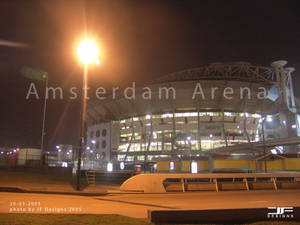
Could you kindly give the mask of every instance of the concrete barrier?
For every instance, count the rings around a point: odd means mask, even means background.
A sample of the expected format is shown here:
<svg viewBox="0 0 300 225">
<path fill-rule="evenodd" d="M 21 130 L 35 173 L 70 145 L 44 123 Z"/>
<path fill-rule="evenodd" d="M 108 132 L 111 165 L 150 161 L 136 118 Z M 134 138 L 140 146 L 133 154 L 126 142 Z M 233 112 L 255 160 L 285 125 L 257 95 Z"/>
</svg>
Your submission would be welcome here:
<svg viewBox="0 0 300 225">
<path fill-rule="evenodd" d="M 269 221 L 273 222 L 282 221 L 300 221 L 300 207 L 294 207 L 292 212 L 287 212 L 282 214 L 274 215 L 268 215 L 268 213 L 272 213 L 276 212 L 276 208 L 271 210 L 267 208 L 253 208 L 231 209 L 216 209 L 194 210 L 148 210 L 148 219 L 153 223 L 159 223 L 192 224 L 226 224 L 234 224 L 249 223 L 261 221 Z"/>
<path fill-rule="evenodd" d="M 280 183 L 279 188 L 284 187 L 283 183 L 289 183 L 288 187 L 292 187 L 292 184 L 300 181 L 300 173 L 260 173 L 256 174 L 246 173 L 217 174 L 192 174 L 188 173 L 186 174 L 182 173 L 178 174 L 168 173 L 155 173 L 153 174 L 142 174 L 131 177 L 122 184 L 120 188 L 121 191 L 136 191 L 148 193 L 163 193 L 167 191 L 186 191 L 207 190 L 207 189 L 216 191 L 228 189 L 234 190 L 265 189 L 271 188 L 277 190 L 278 186 L 277 183 Z M 282 181 L 278 182 L 278 179 L 282 179 L 285 178 L 290 181 Z M 197 180 L 209 180 L 209 182 L 197 182 Z M 173 180 L 177 180 L 173 184 Z M 293 186 L 297 187 L 297 185 Z"/>
</svg>

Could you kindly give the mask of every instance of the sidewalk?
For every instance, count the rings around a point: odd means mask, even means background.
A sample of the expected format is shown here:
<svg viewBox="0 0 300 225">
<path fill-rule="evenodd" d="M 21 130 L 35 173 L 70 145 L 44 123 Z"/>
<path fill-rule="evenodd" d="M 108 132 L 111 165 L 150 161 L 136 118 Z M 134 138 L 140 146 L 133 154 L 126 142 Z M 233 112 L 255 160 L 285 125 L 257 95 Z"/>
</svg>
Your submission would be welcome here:
<svg viewBox="0 0 300 225">
<path fill-rule="evenodd" d="M 40 183 L 42 184 L 36 183 L 14 183 L 0 182 L 0 192 L 7 192 L 26 193 L 30 193 L 53 194 L 61 194 L 70 195 L 93 196 L 97 196 L 106 195 L 113 192 L 116 193 L 120 192 L 119 190 L 119 186 L 105 185 L 90 185 L 83 188 L 82 190 L 78 191 L 75 188 L 75 187 L 70 184 L 64 183 L 59 184 L 55 183 Z"/>
</svg>

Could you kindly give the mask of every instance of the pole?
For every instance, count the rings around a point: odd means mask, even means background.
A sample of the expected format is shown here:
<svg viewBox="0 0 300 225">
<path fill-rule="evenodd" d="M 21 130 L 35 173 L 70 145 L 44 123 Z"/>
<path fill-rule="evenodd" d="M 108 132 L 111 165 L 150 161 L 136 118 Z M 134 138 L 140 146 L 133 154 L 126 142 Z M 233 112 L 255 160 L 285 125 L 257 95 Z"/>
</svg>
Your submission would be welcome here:
<svg viewBox="0 0 300 225">
<path fill-rule="evenodd" d="M 264 159 L 264 170 L 266 174 L 267 172 L 267 165 L 266 156 L 266 152 L 265 137 L 264 130 L 264 126 L 265 116 L 262 120 L 262 129 L 263 141 L 263 145 Z"/>
<path fill-rule="evenodd" d="M 43 76 L 44 76 L 46 80 L 45 81 L 45 94 L 44 98 L 43 113 L 42 127 L 41 140 L 41 155 L 42 155 L 44 148 L 44 144 L 45 128 L 46 113 L 47 105 L 47 96 L 48 80 L 48 76 L 46 72 Z"/>
<path fill-rule="evenodd" d="M 87 95 L 87 83 L 88 67 L 87 63 L 85 64 L 84 65 L 83 83 L 82 96 L 82 101 L 80 117 L 80 130 L 79 141 L 78 156 L 77 175 L 77 188 L 76 188 L 79 192 L 80 188 L 80 183 L 81 165 L 81 158 L 82 150 L 84 142 L 84 134 L 86 109 Z"/>
</svg>

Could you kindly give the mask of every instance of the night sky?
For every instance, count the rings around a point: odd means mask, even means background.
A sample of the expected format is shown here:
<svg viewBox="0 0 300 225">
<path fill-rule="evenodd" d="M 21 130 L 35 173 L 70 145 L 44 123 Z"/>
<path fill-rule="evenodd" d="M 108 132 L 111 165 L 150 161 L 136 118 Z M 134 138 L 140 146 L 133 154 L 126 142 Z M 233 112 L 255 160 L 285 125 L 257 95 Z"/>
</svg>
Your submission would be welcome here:
<svg viewBox="0 0 300 225">
<path fill-rule="evenodd" d="M 300 1 L 251 0 L 245 1 L 214 0 L 180 1 L 128 1 L 124 0 L 66 1 L 0 0 L 0 40 L 24 43 L 28 47 L 14 47 L 0 46 L 0 92 L 1 108 L 0 147 L 9 146 L 40 146 L 42 111 L 42 100 L 25 99 L 31 80 L 22 77 L 20 70 L 24 65 L 48 71 L 50 86 L 60 86 L 67 90 L 73 86 L 80 88 L 82 76 L 82 67 L 76 57 L 76 46 L 83 37 L 85 31 L 100 44 L 101 65 L 91 67 L 89 71 L 89 84 L 93 87 L 103 86 L 108 88 L 114 86 L 125 86 L 133 80 L 140 84 L 166 74 L 215 62 L 249 61 L 253 64 L 269 66 L 272 61 L 283 59 L 289 61 L 288 66 L 296 68 L 294 83 L 296 96 L 300 96 L 299 84 L 300 58 Z M 80 100 L 48 100 L 45 147 L 50 150 L 57 144 L 77 144 L 78 134 Z M 44 82 L 34 81 L 40 94 L 44 86 Z"/>
</svg>

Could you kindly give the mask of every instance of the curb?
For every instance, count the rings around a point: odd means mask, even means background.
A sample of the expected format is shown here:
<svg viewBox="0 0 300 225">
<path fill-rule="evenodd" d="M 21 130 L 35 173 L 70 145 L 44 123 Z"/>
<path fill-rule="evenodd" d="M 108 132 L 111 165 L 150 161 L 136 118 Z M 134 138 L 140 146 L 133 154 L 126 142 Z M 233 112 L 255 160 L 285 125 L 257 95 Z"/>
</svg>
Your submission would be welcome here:
<svg viewBox="0 0 300 225">
<path fill-rule="evenodd" d="M 6 192 L 21 193 L 25 193 L 42 194 L 54 194 L 69 195 L 86 196 L 103 196 L 108 194 L 108 192 L 97 193 L 85 192 L 72 192 L 54 191 L 41 191 L 27 190 L 15 187 L 0 187 L 0 192 Z"/>
</svg>

